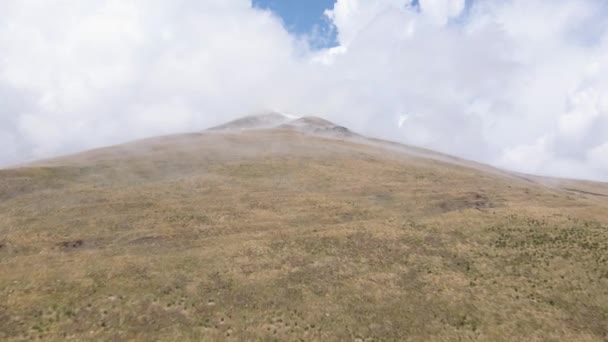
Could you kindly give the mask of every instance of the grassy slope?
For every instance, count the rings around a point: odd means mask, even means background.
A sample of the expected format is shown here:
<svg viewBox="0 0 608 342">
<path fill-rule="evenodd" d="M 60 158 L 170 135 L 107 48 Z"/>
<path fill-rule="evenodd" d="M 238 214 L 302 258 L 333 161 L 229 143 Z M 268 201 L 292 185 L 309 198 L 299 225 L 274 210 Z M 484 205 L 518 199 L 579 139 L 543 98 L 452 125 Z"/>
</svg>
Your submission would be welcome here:
<svg viewBox="0 0 608 342">
<path fill-rule="evenodd" d="M 0 339 L 64 339 L 261 340 L 440 340 L 451 339 L 516 340 L 522 339 L 599 341 L 608 339 L 608 197 L 545 187 L 525 180 L 421 158 L 358 143 L 311 137 L 279 130 L 260 132 L 182 135 L 145 141 L 51 161 L 28 168 L 0 171 Z M 584 182 L 583 189 L 605 187 Z M 578 183 L 569 181 L 568 188 L 576 188 Z"/>
</svg>

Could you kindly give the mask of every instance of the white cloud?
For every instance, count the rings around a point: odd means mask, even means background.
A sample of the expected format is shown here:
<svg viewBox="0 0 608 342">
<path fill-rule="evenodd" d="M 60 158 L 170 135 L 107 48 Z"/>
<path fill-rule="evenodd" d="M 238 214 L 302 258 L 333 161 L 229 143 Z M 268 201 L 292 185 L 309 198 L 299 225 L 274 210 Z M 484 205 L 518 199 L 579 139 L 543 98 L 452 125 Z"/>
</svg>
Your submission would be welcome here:
<svg viewBox="0 0 608 342">
<path fill-rule="evenodd" d="M 348 46 L 359 34 L 363 30 L 388 11 L 403 10 L 409 5 L 410 0 L 338 0 L 332 9 L 328 9 L 325 14 L 334 24 L 338 30 L 338 40 L 342 46 Z"/>
<path fill-rule="evenodd" d="M 604 143 L 593 148 L 588 152 L 587 157 L 590 162 L 591 166 L 595 168 L 604 174 L 608 173 L 608 141 Z"/>
<path fill-rule="evenodd" d="M 602 94 L 598 93 L 593 87 L 587 87 L 571 96 L 571 109 L 567 112 L 562 114 L 559 118 L 559 132 L 565 137 L 576 139 L 581 139 L 585 137 L 585 133 L 589 131 L 597 118 L 605 113 L 608 113 L 608 108 L 604 99 Z"/>
<path fill-rule="evenodd" d="M 4 165 L 157 134 L 199 129 L 260 109 L 279 108 L 293 113 L 322 115 L 364 133 L 415 144 L 525 172 L 608 180 L 606 141 L 608 134 L 608 4 L 599 0 L 507 0 L 472 0 L 466 5 L 464 0 L 419 0 L 419 11 L 407 0 L 339 0 L 325 14 L 335 24 L 340 46 L 315 52 L 303 38 L 290 35 L 273 13 L 252 8 L 249 0 L 105 0 L 79 1 L 7 0 L 0 2 L 0 162 Z"/>
<path fill-rule="evenodd" d="M 461 14 L 464 9 L 465 5 L 465 0 L 420 0 L 419 3 L 422 13 L 431 19 L 435 24 L 445 25 L 449 19 L 457 17 Z"/>
<path fill-rule="evenodd" d="M 553 157 L 551 153 L 552 148 L 549 140 L 547 136 L 544 136 L 539 138 L 531 144 L 527 145 L 520 145 L 506 148 L 502 157 L 501 165 L 502 164 L 506 166 L 517 165 L 520 171 L 532 173 L 544 164 L 552 160 Z"/>
<path fill-rule="evenodd" d="M 201 128 L 224 118 L 245 113 L 257 106 L 267 105 L 265 93 L 271 91 L 271 85 L 298 69 L 290 65 L 297 62 L 295 42 L 283 28 L 279 20 L 268 12 L 254 11 L 246 1 L 136 1 L 98 0 L 85 3 L 72 0 L 54 2 L 29 0 L 21 1 L 4 2 L 5 11 L 0 12 L 0 80 L 0 103 L 11 100 L 15 95 L 23 99 L 4 112 L 0 118 L 4 130 L 16 136 L 20 158 L 14 158 L 15 152 L 0 150 L 0 163 L 5 164 L 117 142 L 144 136 Z"/>
</svg>

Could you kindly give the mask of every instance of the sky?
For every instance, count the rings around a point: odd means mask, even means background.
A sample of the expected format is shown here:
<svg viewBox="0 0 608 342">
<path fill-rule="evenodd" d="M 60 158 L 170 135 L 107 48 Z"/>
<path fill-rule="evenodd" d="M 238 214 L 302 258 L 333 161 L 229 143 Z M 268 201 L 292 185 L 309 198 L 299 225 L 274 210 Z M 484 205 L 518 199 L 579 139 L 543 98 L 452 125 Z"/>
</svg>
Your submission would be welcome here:
<svg viewBox="0 0 608 342">
<path fill-rule="evenodd" d="M 298 115 L 318 115 L 364 134 L 439 151 L 520 172 L 608 181 L 608 2 L 601 0 L 340 0 L 329 1 L 227 0 L 2 0 L 0 6 L 0 165 L 6 166 L 157 135 L 199 130 L 248 114 L 272 110 Z"/>
<path fill-rule="evenodd" d="M 325 48 L 337 46 L 336 31 L 330 20 L 325 16 L 325 11 L 333 7 L 334 0 L 253 0 L 252 3 L 254 7 L 273 11 L 282 21 L 285 28 L 292 34 L 300 36 L 309 36 L 313 38 L 308 41 L 315 48 Z"/>
</svg>

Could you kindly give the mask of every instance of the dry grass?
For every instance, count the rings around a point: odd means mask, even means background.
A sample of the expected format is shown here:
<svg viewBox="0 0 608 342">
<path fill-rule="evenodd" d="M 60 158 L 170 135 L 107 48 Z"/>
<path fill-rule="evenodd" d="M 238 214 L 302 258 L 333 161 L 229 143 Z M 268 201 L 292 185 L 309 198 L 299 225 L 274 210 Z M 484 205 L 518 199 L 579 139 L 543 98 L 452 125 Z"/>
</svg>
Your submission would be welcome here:
<svg viewBox="0 0 608 342">
<path fill-rule="evenodd" d="M 21 169 L 0 171 L 0 340 L 126 340 L 414 340 L 575 340 L 602 341 L 608 338 L 608 198 L 584 192 L 568 191 L 524 179 L 418 157 L 365 144 L 307 136 L 282 130 L 241 133 L 201 134 L 167 137 L 92 152 Z M 566 188 L 592 189 L 594 184 L 569 181 Z"/>
</svg>

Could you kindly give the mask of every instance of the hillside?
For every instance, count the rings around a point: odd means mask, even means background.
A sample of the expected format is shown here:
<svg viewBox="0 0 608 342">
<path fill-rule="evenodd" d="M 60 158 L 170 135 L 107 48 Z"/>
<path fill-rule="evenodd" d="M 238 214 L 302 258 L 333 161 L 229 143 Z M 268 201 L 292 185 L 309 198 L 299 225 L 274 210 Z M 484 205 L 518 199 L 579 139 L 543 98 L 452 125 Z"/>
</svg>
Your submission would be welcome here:
<svg viewBox="0 0 608 342">
<path fill-rule="evenodd" d="M 273 114 L 267 117 L 250 117 L 202 132 L 153 138 L 35 163 L 25 167 L 0 170 L 0 340 L 232 340 L 323 341 L 436 340 L 566 340 L 605 341 L 608 337 L 608 185 L 599 183 L 524 176 L 429 151 L 368 138 L 318 118 L 288 119 Z"/>
</svg>

